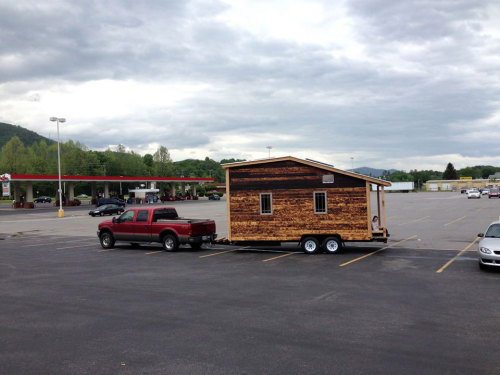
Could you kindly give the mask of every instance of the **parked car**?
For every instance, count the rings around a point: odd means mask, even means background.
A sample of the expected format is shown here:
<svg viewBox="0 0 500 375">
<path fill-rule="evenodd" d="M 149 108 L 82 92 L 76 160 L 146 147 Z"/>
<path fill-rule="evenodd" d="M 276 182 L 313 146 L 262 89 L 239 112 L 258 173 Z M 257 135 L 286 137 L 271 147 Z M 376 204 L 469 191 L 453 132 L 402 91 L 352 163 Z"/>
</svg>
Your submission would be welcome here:
<svg viewBox="0 0 500 375">
<path fill-rule="evenodd" d="M 211 200 L 220 200 L 220 196 L 217 194 L 212 194 L 208 196 L 208 199 Z"/>
<path fill-rule="evenodd" d="M 97 207 L 107 204 L 114 204 L 123 207 L 125 207 L 125 201 L 120 199 L 112 198 L 100 198 L 98 201 Z"/>
<path fill-rule="evenodd" d="M 489 267 L 500 267 L 500 222 L 492 222 L 489 226 L 485 233 L 479 233 L 478 235 L 481 239 L 478 244 L 479 266 L 482 270 Z"/>
<path fill-rule="evenodd" d="M 467 193 L 467 197 L 468 199 L 475 198 L 481 198 L 481 194 L 480 194 L 479 190 L 474 189 L 470 189 Z"/>
<path fill-rule="evenodd" d="M 107 204 L 97 207 L 97 208 L 90 211 L 89 214 L 90 215 L 94 217 L 95 216 L 100 216 L 109 215 L 120 214 L 124 212 L 124 207 L 113 204 Z"/>
<path fill-rule="evenodd" d="M 79 199 L 75 198 L 73 201 L 73 205 L 79 206 L 81 205 L 81 201 Z"/>
<path fill-rule="evenodd" d="M 40 197 L 39 197 L 35 199 L 35 203 L 51 203 L 52 201 L 52 199 L 50 197 L 46 196 L 42 196 Z"/>
<path fill-rule="evenodd" d="M 462 195 L 463 194 L 468 192 L 467 191 L 470 189 L 467 187 L 462 187 L 460 191 Z"/>
<path fill-rule="evenodd" d="M 486 189 L 486 188 L 482 190 L 481 193 L 483 195 L 488 195 L 489 193 L 489 189 Z"/>
<path fill-rule="evenodd" d="M 499 189 L 495 188 L 491 188 L 493 189 L 490 189 L 488 194 L 488 198 L 494 198 L 492 197 L 498 198 L 500 197 L 500 193 Z"/>
</svg>

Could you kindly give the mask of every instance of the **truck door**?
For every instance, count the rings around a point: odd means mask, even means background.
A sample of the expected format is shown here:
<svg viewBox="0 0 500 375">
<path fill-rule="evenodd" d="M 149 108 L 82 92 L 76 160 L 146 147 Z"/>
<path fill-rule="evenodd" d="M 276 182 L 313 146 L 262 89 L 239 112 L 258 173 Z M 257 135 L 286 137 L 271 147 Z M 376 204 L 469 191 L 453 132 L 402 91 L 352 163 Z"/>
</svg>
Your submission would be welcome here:
<svg viewBox="0 0 500 375">
<path fill-rule="evenodd" d="M 132 228 L 135 210 L 128 210 L 121 215 L 116 221 L 113 225 L 113 234 L 116 240 L 128 240 L 132 233 L 133 228 Z"/>
<path fill-rule="evenodd" d="M 142 241 L 151 242 L 151 227 L 148 221 L 148 216 L 149 210 L 138 210 L 134 223 L 131 225 L 133 226 L 132 231 L 137 242 L 138 241 Z"/>
</svg>

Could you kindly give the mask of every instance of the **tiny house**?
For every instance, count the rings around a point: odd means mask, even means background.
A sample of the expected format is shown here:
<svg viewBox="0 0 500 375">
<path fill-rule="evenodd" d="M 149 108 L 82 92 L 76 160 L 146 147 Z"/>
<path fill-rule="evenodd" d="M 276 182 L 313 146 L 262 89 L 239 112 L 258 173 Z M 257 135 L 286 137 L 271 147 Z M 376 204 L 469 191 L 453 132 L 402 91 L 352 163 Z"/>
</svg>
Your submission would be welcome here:
<svg viewBox="0 0 500 375">
<path fill-rule="evenodd" d="M 236 243 L 263 243 L 299 242 L 305 253 L 315 253 L 322 249 L 334 254 L 348 241 L 387 241 L 384 187 L 392 186 L 390 182 L 338 169 L 328 164 L 288 156 L 279 158 L 223 164 L 226 174 L 227 213 L 228 225 L 228 241 Z M 373 200 L 370 192 L 371 184 L 377 185 L 376 196 Z M 379 220 L 376 226 L 372 225 L 372 216 L 377 216 Z"/>
</svg>

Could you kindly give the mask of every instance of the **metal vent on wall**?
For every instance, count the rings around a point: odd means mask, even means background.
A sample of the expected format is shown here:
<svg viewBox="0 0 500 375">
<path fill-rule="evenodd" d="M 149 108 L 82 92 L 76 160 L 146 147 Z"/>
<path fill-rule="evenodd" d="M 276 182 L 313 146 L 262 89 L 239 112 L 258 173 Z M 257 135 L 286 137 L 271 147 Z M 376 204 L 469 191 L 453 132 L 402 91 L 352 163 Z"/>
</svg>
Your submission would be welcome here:
<svg viewBox="0 0 500 375">
<path fill-rule="evenodd" d="M 322 182 L 326 184 L 327 183 L 334 183 L 334 176 L 333 174 L 329 174 L 327 175 L 323 175 L 322 180 Z"/>
</svg>

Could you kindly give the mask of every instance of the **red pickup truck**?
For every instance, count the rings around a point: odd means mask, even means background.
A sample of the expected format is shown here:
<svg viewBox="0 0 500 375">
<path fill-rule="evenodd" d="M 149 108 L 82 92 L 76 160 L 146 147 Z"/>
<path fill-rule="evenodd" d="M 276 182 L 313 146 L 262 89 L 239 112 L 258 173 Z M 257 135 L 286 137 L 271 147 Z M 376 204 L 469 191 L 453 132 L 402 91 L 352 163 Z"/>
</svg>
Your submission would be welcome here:
<svg viewBox="0 0 500 375">
<path fill-rule="evenodd" d="M 120 241 L 129 242 L 133 244 L 141 242 L 158 242 L 162 244 L 165 250 L 172 251 L 177 250 L 180 244 L 189 244 L 192 248 L 197 249 L 201 247 L 202 243 L 214 241 L 217 236 L 215 232 L 216 226 L 214 220 L 202 219 L 188 219 L 179 217 L 175 208 L 171 207 L 152 207 L 142 208 L 130 208 L 117 218 L 115 217 L 111 220 L 105 221 L 99 224 L 97 233 L 102 247 L 106 249 L 112 248 L 116 241 Z"/>
</svg>

